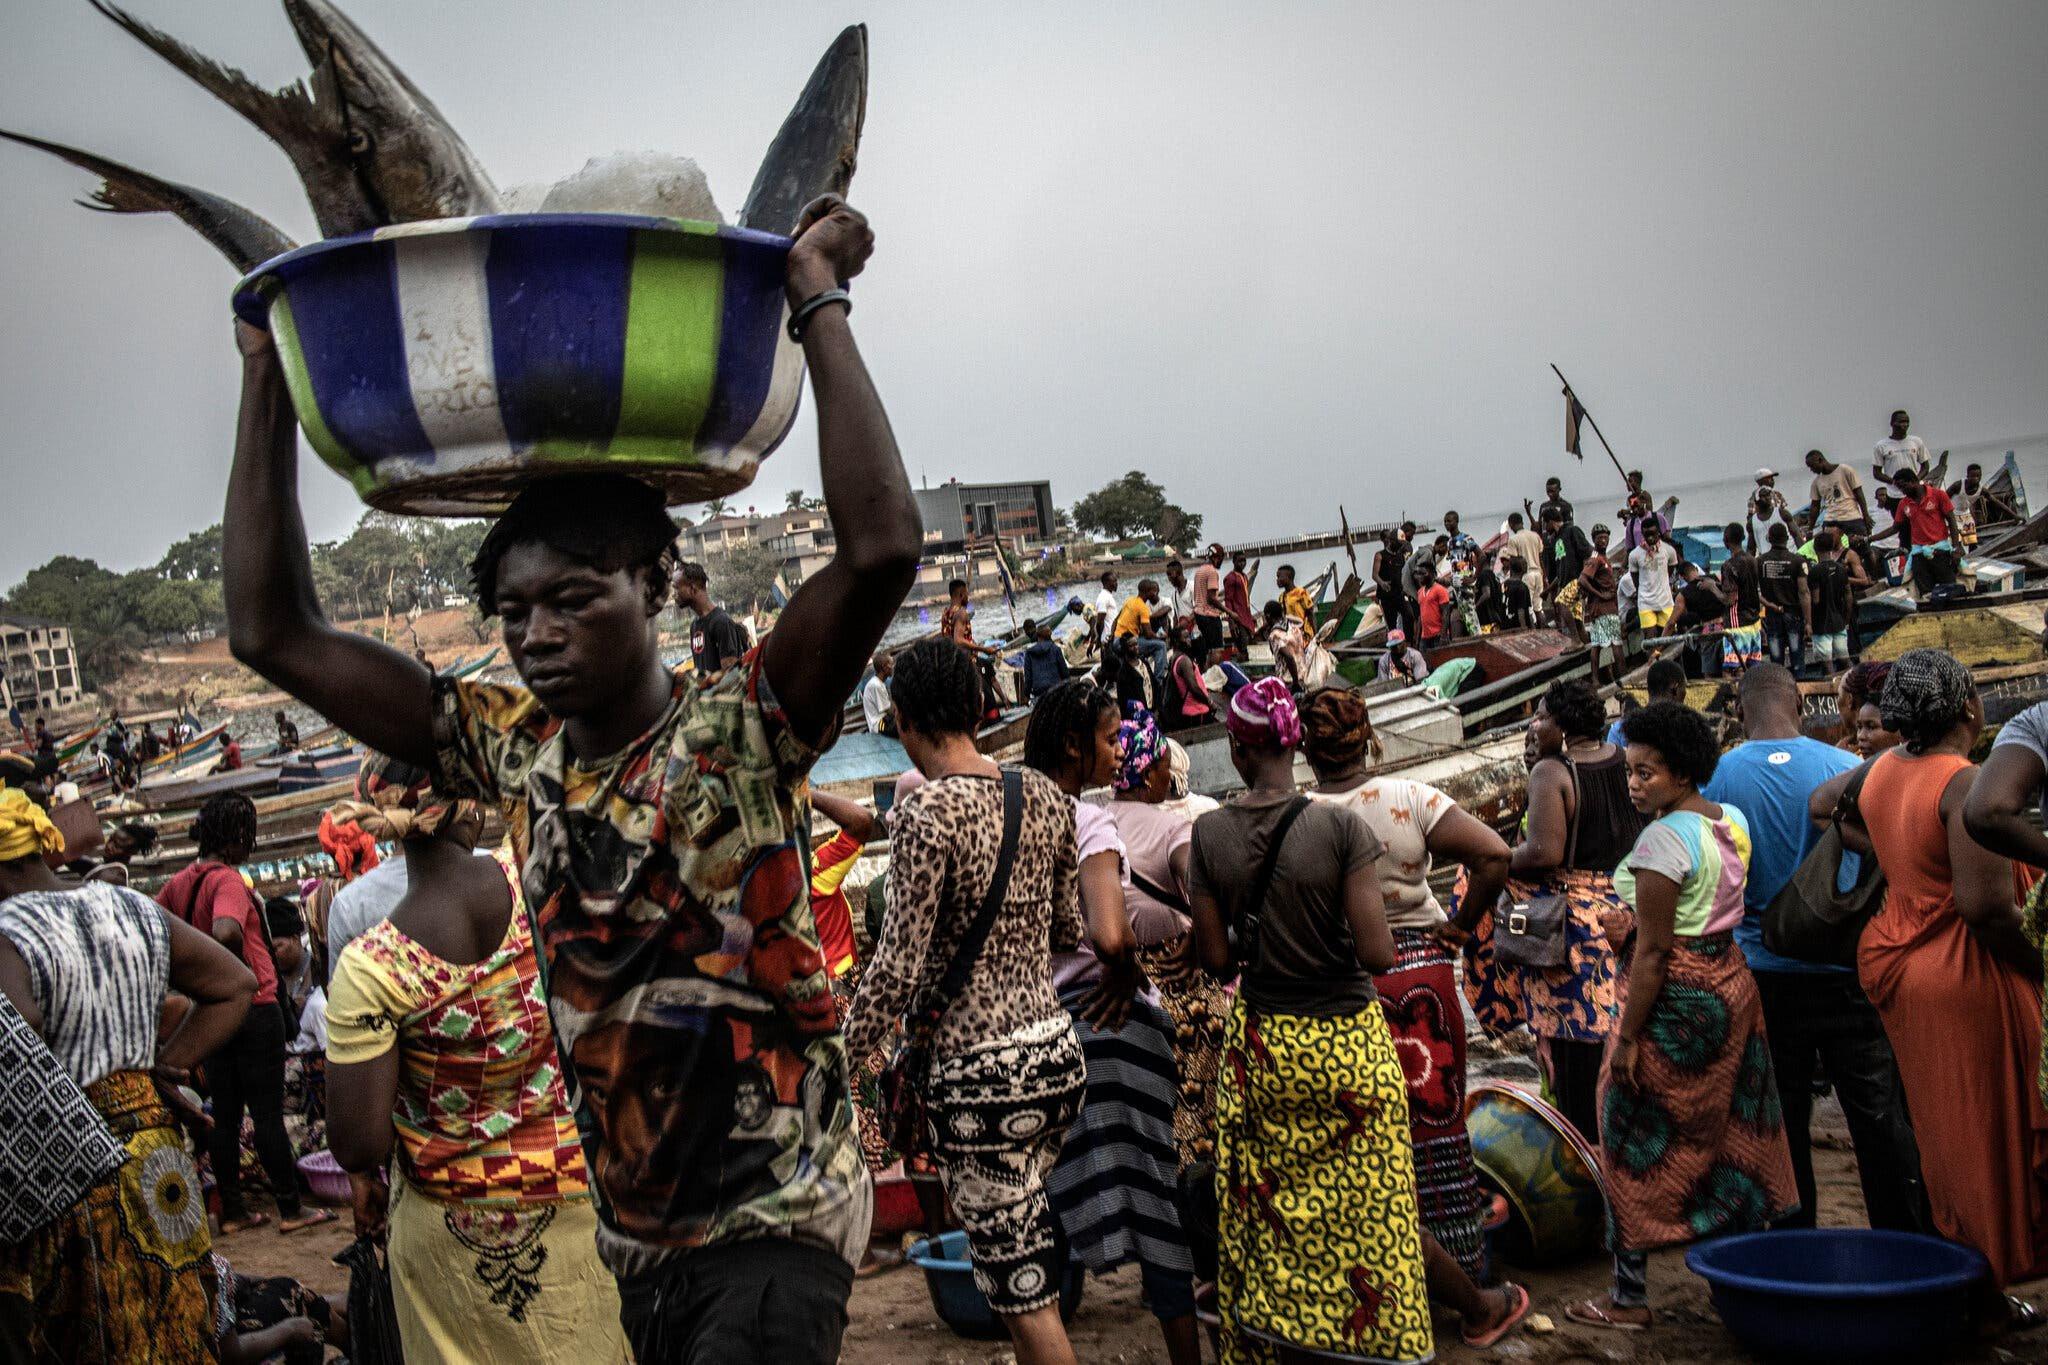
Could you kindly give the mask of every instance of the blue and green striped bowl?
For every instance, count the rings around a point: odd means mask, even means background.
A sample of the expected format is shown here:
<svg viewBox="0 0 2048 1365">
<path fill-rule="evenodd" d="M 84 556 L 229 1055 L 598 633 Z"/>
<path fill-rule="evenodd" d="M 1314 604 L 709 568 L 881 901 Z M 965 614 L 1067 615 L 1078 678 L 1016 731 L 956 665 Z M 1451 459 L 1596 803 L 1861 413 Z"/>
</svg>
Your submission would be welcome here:
<svg viewBox="0 0 2048 1365">
<path fill-rule="evenodd" d="M 785 267 L 791 239 L 741 228 L 685 220 L 605 214 L 535 214 L 408 223 L 303 247 L 268 261 L 240 283 L 233 299 L 237 314 L 274 334 L 298 418 L 314 449 L 374 507 L 407 514 L 472 516 L 500 510 L 528 481 L 557 474 L 598 471 L 630 474 L 658 486 L 671 504 L 699 501 L 745 488 L 794 421 L 802 386 L 803 354 L 783 336 Z"/>
</svg>

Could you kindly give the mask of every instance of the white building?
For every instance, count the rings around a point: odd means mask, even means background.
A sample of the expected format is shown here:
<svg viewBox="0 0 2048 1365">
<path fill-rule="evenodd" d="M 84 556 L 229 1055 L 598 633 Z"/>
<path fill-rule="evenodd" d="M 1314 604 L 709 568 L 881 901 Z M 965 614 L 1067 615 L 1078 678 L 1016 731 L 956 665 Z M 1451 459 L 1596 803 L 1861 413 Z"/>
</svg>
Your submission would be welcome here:
<svg viewBox="0 0 2048 1365">
<path fill-rule="evenodd" d="M 70 630 L 43 619 L 23 615 L 0 613 L 0 710 L 17 708 L 25 715 L 65 707 L 81 700 L 84 690 Z"/>
</svg>

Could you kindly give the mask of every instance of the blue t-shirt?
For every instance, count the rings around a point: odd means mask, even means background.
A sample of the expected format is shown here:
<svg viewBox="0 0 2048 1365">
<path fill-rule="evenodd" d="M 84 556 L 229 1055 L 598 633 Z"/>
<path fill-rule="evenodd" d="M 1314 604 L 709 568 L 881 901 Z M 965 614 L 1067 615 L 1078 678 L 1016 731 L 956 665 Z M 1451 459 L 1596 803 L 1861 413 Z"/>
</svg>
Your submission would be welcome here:
<svg viewBox="0 0 2048 1365">
<path fill-rule="evenodd" d="M 1767 951 L 1762 942 L 1762 914 L 1818 840 L 1820 829 L 1808 817 L 1808 801 L 1814 789 L 1859 763 L 1852 754 L 1806 737 L 1747 741 L 1723 756 L 1703 794 L 1708 800 L 1737 806 L 1748 819 L 1752 846 L 1743 920 L 1734 932 L 1753 972 L 1844 973 L 1854 969 L 1785 958 Z"/>
<path fill-rule="evenodd" d="M 1618 718 L 1611 723 L 1606 735 L 1606 742 L 1625 749 L 1627 742 L 1622 727 L 1622 721 Z"/>
</svg>

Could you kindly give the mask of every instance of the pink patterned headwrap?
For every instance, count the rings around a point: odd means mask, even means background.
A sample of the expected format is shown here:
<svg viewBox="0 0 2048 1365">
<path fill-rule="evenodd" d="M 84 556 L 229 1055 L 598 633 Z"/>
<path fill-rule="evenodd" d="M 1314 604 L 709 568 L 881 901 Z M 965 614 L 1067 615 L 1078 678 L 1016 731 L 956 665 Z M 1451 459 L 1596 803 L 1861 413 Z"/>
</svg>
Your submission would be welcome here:
<svg viewBox="0 0 2048 1365">
<path fill-rule="evenodd" d="M 1292 748 L 1302 739 L 1303 728 L 1295 703 L 1285 683 L 1271 676 L 1254 681 L 1241 688 L 1231 697 L 1226 718 L 1226 726 L 1231 735 L 1243 744 Z"/>
</svg>

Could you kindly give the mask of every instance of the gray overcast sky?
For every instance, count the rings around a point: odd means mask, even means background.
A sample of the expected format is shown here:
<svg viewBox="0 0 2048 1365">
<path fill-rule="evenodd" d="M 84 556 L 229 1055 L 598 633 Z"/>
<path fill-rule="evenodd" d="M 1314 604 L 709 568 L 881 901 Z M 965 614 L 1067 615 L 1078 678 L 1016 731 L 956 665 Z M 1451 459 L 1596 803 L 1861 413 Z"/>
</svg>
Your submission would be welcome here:
<svg viewBox="0 0 2048 1365">
<path fill-rule="evenodd" d="M 1665 485 L 1791 462 L 1811 444 L 1864 459 L 1892 406 L 1907 405 L 1934 447 L 2048 431 L 2048 104 L 2048 6 L 2032 3 L 1902 4 L 893 4 L 353 0 L 346 7 L 438 103 L 504 185 L 560 178 L 593 154 L 646 147 L 697 156 L 729 214 L 813 63 L 844 22 L 870 24 L 872 92 L 855 196 L 879 234 L 855 322 L 915 479 L 1049 477 L 1062 504 L 1131 467 L 1147 470 L 1224 539 L 1331 526 L 1340 498 L 1354 518 L 1503 507 L 1560 465 L 1561 404 L 1545 362 L 1560 362 L 1626 458 Z M 97 216 L 69 205 L 90 179 L 26 149 L 0 146 L 0 447 L 10 504 L 0 586 L 59 551 L 133 568 L 220 514 L 238 375 L 228 325 L 229 266 L 176 221 Z M 313 225 L 288 163 L 263 137 L 77 0 L 9 0 L 0 10 L 0 124 L 70 142 L 241 199 L 306 240 Z M 267 82 L 305 69 L 280 8 L 264 0 L 132 0 L 136 11 Z M 755 485 L 763 508 L 819 483 L 809 414 Z M 312 536 L 343 535 L 359 510 L 349 489 L 309 458 L 304 487 Z M 1614 481 L 1591 461 L 1568 480 L 1605 498 Z"/>
</svg>

